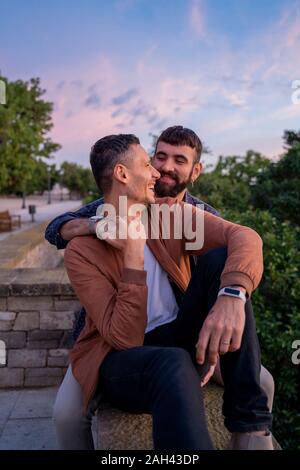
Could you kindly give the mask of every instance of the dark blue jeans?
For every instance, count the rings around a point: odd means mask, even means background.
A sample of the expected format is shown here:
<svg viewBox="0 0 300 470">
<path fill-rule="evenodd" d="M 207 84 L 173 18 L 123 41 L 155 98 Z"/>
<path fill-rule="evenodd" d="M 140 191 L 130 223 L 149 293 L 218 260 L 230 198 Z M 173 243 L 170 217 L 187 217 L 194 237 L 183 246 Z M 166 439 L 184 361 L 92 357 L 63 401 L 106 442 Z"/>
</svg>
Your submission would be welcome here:
<svg viewBox="0 0 300 470">
<path fill-rule="evenodd" d="M 120 409 L 135 413 L 150 413 L 153 418 L 153 437 L 155 450 L 190 450 L 213 449 L 206 425 L 202 394 L 199 376 L 196 370 L 195 347 L 202 324 L 216 300 L 220 282 L 220 277 L 227 255 L 226 248 L 221 248 L 210 252 L 199 258 L 192 275 L 187 291 L 182 297 L 177 319 L 146 334 L 143 346 L 123 351 L 112 351 L 104 360 L 100 368 L 100 388 L 107 400 Z M 232 432 L 241 432 L 270 429 L 271 425 L 271 417 L 267 405 L 267 398 L 260 386 L 260 350 L 255 328 L 255 323 L 251 304 L 248 300 L 245 306 L 246 320 L 241 347 L 238 351 L 221 356 L 220 361 L 224 385 L 224 397 L 223 411 L 226 427 Z"/>
</svg>

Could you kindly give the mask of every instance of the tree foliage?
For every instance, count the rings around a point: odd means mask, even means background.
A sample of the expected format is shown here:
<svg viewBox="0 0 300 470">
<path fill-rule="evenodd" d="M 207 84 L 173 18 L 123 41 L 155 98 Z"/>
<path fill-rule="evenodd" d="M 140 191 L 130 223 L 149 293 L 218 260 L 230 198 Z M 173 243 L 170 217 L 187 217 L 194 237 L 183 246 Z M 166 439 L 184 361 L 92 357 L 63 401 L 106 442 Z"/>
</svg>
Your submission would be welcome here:
<svg viewBox="0 0 300 470">
<path fill-rule="evenodd" d="M 89 168 L 85 168 L 75 163 L 65 161 L 62 163 L 60 171 L 60 183 L 64 186 L 69 189 L 70 193 L 75 193 L 80 194 L 81 197 L 86 197 L 92 193 L 94 194 L 98 192 L 94 178 L 92 172 Z"/>
<path fill-rule="evenodd" d="M 45 101 L 42 97 L 45 91 L 40 88 L 40 82 L 38 78 L 34 78 L 27 82 L 20 80 L 14 82 L 10 82 L 4 77 L 0 77 L 6 84 L 6 98 L 7 104 L 0 106 L 0 193 L 28 193 L 35 184 L 36 173 L 42 169 L 41 157 L 47 159 L 51 158 L 52 154 L 60 148 L 59 144 L 53 142 L 47 134 L 53 126 L 51 116 L 53 108 L 52 103 Z"/>
</svg>

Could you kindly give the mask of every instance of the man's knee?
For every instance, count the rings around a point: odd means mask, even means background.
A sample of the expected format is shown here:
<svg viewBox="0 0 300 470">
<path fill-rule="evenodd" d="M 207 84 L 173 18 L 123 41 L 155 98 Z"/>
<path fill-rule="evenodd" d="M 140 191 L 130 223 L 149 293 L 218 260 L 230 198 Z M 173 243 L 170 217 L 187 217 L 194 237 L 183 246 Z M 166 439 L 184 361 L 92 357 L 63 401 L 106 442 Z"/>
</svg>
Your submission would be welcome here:
<svg viewBox="0 0 300 470">
<path fill-rule="evenodd" d="M 192 360 L 189 353 L 185 349 L 177 347 L 165 347 L 160 349 L 160 350 L 156 355 L 154 367 L 158 375 L 170 383 L 172 382 L 185 380 L 185 378 L 190 372 L 195 370 Z"/>
<path fill-rule="evenodd" d="M 73 404 L 72 400 L 62 400 L 59 395 L 58 395 L 54 404 L 52 417 L 56 427 L 68 427 L 77 426 L 84 423 L 91 418 L 89 414 L 85 414 L 82 406 L 78 406 L 78 402 Z"/>
<path fill-rule="evenodd" d="M 271 413 L 272 410 L 275 388 L 275 386 L 273 377 L 271 374 L 266 368 L 262 366 L 261 368 L 260 379 L 260 384 L 267 397 L 268 401 L 268 407 Z"/>
</svg>

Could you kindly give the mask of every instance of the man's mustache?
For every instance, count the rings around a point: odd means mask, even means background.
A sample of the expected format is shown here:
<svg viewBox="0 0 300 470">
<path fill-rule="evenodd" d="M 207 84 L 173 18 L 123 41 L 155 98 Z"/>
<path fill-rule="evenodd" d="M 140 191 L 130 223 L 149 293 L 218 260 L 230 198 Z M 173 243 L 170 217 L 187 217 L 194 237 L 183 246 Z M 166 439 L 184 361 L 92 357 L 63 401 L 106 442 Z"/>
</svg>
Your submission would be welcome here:
<svg viewBox="0 0 300 470">
<path fill-rule="evenodd" d="M 179 181 L 179 179 L 177 174 L 173 172 L 164 172 L 160 171 L 160 177 L 157 181 L 159 182 L 162 177 L 164 176 L 168 176 L 175 180 L 177 184 Z"/>
</svg>

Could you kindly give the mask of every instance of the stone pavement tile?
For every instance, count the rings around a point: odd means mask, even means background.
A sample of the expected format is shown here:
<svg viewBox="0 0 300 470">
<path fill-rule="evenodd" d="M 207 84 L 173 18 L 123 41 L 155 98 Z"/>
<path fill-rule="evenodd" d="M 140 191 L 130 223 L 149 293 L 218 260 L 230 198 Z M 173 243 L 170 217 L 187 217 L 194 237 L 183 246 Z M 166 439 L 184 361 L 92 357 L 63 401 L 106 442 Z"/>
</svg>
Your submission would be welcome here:
<svg viewBox="0 0 300 470">
<path fill-rule="evenodd" d="M 57 448 L 54 428 L 53 423 L 51 418 L 38 418 L 33 419 L 9 419 L 5 426 L 0 439 L 0 450 L 53 450 Z"/>
<path fill-rule="evenodd" d="M 57 392 L 57 387 L 51 387 L 42 389 L 30 390 L 22 389 L 19 398 L 11 414 L 10 419 L 12 420 L 24 418 L 52 418 L 53 407 L 55 399 Z"/>
<path fill-rule="evenodd" d="M 0 390 L 0 423 L 3 419 L 4 421 L 8 418 L 12 411 L 21 393 L 21 390 Z"/>
</svg>

